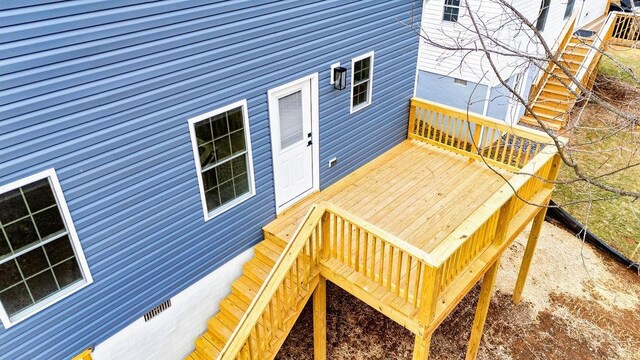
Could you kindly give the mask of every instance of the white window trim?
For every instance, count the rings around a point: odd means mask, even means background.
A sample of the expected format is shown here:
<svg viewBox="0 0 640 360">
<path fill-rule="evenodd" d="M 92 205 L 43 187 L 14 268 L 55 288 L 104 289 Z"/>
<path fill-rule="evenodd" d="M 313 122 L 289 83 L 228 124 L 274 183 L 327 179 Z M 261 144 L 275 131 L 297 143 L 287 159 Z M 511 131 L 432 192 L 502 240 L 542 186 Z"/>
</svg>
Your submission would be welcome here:
<svg viewBox="0 0 640 360">
<path fill-rule="evenodd" d="M 462 6 L 460 5 L 457 6 L 453 5 L 448 5 L 447 6 L 446 1 L 443 1 L 442 11 L 441 13 L 440 20 L 442 24 L 452 24 L 450 25 L 458 24 L 460 19 L 461 15 Z M 458 13 L 456 21 L 444 20 L 445 10 L 447 7 L 456 8 L 458 9 Z"/>
<path fill-rule="evenodd" d="M 255 187 L 255 182 L 251 142 L 248 114 L 247 99 L 242 100 L 190 119 L 188 121 L 193 154 L 203 212 L 205 222 L 210 220 L 245 201 L 252 197 L 256 194 Z M 243 117 L 243 125 L 245 137 L 246 154 L 248 160 L 249 188 L 249 192 L 211 211 L 207 210 L 206 200 L 203 183 L 201 167 L 199 159 L 198 147 L 195 132 L 195 123 L 239 107 L 242 107 Z"/>
<path fill-rule="evenodd" d="M 372 88 L 374 72 L 374 50 L 356 57 L 351 59 L 351 78 L 350 103 L 350 113 L 354 113 L 368 106 L 372 103 Z M 354 107 L 353 104 L 354 77 L 354 66 L 355 62 L 359 61 L 368 57 L 371 57 L 370 64 L 370 71 L 368 89 L 368 98 L 366 103 L 360 104 Z"/>
<path fill-rule="evenodd" d="M 7 329 L 75 293 L 94 282 L 85 257 L 61 187 L 54 167 L 41 172 L 2 186 L 0 186 L 0 194 L 10 191 L 42 179 L 48 178 L 58 205 L 63 217 L 63 220 L 67 228 L 68 236 L 71 242 L 73 250 L 83 276 L 85 282 L 78 282 L 52 295 L 38 303 L 28 307 L 11 317 L 6 312 L 3 305 L 0 302 L 0 318 L 5 328 Z"/>
</svg>

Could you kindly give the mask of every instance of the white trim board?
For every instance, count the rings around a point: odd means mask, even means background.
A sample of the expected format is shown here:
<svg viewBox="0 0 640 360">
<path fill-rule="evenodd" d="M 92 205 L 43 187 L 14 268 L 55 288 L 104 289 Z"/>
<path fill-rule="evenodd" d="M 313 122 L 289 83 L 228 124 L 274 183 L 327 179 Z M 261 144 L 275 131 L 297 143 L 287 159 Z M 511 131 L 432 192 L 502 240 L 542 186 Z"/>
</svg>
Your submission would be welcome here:
<svg viewBox="0 0 640 360">
<path fill-rule="evenodd" d="M 278 149 L 274 140 L 274 134 L 279 134 L 279 127 L 275 125 L 273 120 L 275 117 L 273 106 L 269 106 L 269 123 L 271 136 L 270 136 L 272 155 L 272 161 L 274 181 L 274 190 L 276 210 L 277 215 L 296 202 L 314 192 L 319 191 L 320 184 L 319 169 L 319 97 L 318 72 L 312 74 L 279 86 L 267 91 L 267 100 L 269 102 L 273 95 L 289 87 L 309 81 L 311 84 L 311 117 L 312 135 L 311 139 L 312 143 L 313 163 L 312 173 L 313 184 L 312 188 L 284 204 L 279 204 L 277 193 L 277 187 L 275 175 L 279 168 L 276 155 Z"/>
<path fill-rule="evenodd" d="M 188 120 L 189 131 L 199 190 L 204 219 L 205 222 L 223 213 L 254 196 L 256 193 L 252 151 L 247 100 L 244 99 L 195 117 Z M 246 151 L 248 166 L 247 170 L 249 175 L 249 192 L 211 211 L 208 211 L 206 201 L 204 188 L 203 184 L 202 173 L 195 130 L 195 123 L 239 107 L 242 107 Z"/>
<path fill-rule="evenodd" d="M 53 305 L 94 282 L 74 225 L 74 224 L 55 170 L 54 168 L 48 169 L 5 185 L 0 186 L 0 194 L 16 189 L 42 179 L 48 179 L 52 189 L 58 207 L 62 215 L 62 218 L 67 230 L 68 236 L 71 242 L 73 250 L 83 276 L 84 282 L 79 281 L 53 294 L 47 298 L 39 302 L 24 309 L 10 318 L 0 303 L 0 318 L 5 328 L 9 328 L 14 325 Z"/>
</svg>

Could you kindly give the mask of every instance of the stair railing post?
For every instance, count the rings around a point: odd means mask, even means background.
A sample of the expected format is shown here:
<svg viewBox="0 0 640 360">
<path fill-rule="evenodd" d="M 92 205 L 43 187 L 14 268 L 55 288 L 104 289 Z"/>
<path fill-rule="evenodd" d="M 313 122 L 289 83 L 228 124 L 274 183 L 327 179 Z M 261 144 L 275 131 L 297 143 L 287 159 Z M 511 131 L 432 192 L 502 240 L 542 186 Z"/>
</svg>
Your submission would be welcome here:
<svg viewBox="0 0 640 360">
<path fill-rule="evenodd" d="M 331 242 L 331 213 L 326 209 L 321 219 L 321 239 L 319 253 L 319 262 L 328 259 L 330 250 Z"/>
<path fill-rule="evenodd" d="M 408 124 L 408 138 L 412 138 L 410 137 L 414 134 L 416 122 L 415 114 L 416 116 L 416 106 L 413 101 L 410 101 L 409 121 Z"/>
<path fill-rule="evenodd" d="M 429 327 L 435 316 L 435 310 L 439 293 L 442 274 L 442 267 L 437 268 L 426 264 L 422 284 L 422 292 L 420 296 L 420 304 L 418 310 L 418 321 L 423 332 L 422 334 L 416 335 L 413 356 L 413 360 L 428 360 L 432 331 L 427 332 Z"/>
</svg>

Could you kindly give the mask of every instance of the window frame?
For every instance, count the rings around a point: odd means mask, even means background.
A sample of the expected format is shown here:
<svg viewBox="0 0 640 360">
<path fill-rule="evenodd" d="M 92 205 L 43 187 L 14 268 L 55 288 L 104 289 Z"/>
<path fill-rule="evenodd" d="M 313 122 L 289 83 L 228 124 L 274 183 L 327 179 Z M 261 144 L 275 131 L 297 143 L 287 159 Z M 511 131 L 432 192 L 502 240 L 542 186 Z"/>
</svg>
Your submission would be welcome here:
<svg viewBox="0 0 640 360">
<path fill-rule="evenodd" d="M 565 13 L 563 19 L 564 20 L 566 20 L 570 18 L 575 8 L 575 0 L 568 0 L 565 9 Z"/>
<path fill-rule="evenodd" d="M 0 301 L 0 318 L 5 328 L 8 329 L 18 323 L 36 314 L 93 283 L 93 279 L 80 242 L 61 187 L 54 167 L 15 181 L 5 185 L 0 186 L 0 194 L 5 193 L 30 184 L 47 178 L 67 231 L 68 236 L 84 280 L 71 285 L 22 310 L 10 317 L 4 308 L 4 306 Z M 25 252 L 35 250 L 35 247 Z"/>
<path fill-rule="evenodd" d="M 441 18 L 441 22 L 446 23 L 455 24 L 459 22 L 460 15 L 461 5 L 452 5 L 446 4 L 447 0 L 443 0 L 443 9 Z M 456 20 L 449 20 L 445 19 L 446 9 L 448 8 L 452 8 L 457 9 L 456 18 Z"/>
<path fill-rule="evenodd" d="M 546 25 L 548 18 L 551 6 L 551 0 L 541 0 L 541 5 L 539 11 L 538 16 L 536 20 L 535 26 L 538 31 L 542 33 L 546 29 Z M 544 5 L 547 4 L 546 6 Z"/>
<path fill-rule="evenodd" d="M 350 101 L 350 113 L 354 113 L 360 110 L 369 106 L 372 102 L 372 97 L 374 69 L 374 51 L 371 51 L 364 54 L 358 56 L 351 59 L 351 78 Z M 369 72 L 369 77 L 367 90 L 368 96 L 366 102 L 355 106 L 353 102 L 354 86 L 355 86 L 354 81 L 355 76 L 354 75 L 355 63 L 362 60 L 370 57 Z"/>
<path fill-rule="evenodd" d="M 250 130 L 249 125 L 247 99 L 241 100 L 206 113 L 189 119 L 188 122 L 191 142 L 201 202 L 205 222 L 210 220 L 223 213 L 253 197 L 256 193 L 255 186 L 255 179 L 252 152 Z M 247 158 L 247 167 L 249 192 L 222 205 L 213 210 L 208 211 L 203 182 L 201 165 L 199 159 L 199 154 L 197 140 L 195 130 L 195 124 L 206 119 L 237 108 L 241 108 L 243 119 L 243 126 L 245 138 L 245 154 Z"/>
</svg>

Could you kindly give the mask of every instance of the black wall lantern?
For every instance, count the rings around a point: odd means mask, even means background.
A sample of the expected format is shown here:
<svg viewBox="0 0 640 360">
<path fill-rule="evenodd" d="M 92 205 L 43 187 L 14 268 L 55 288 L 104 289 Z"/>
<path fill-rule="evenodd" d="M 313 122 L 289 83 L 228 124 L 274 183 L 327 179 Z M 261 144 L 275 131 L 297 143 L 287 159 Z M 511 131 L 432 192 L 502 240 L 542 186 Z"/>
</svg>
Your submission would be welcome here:
<svg viewBox="0 0 640 360">
<path fill-rule="evenodd" d="M 335 89 L 340 90 L 344 90 L 346 87 L 346 77 L 347 69 L 343 67 L 337 67 L 333 68 L 333 84 Z"/>
</svg>

